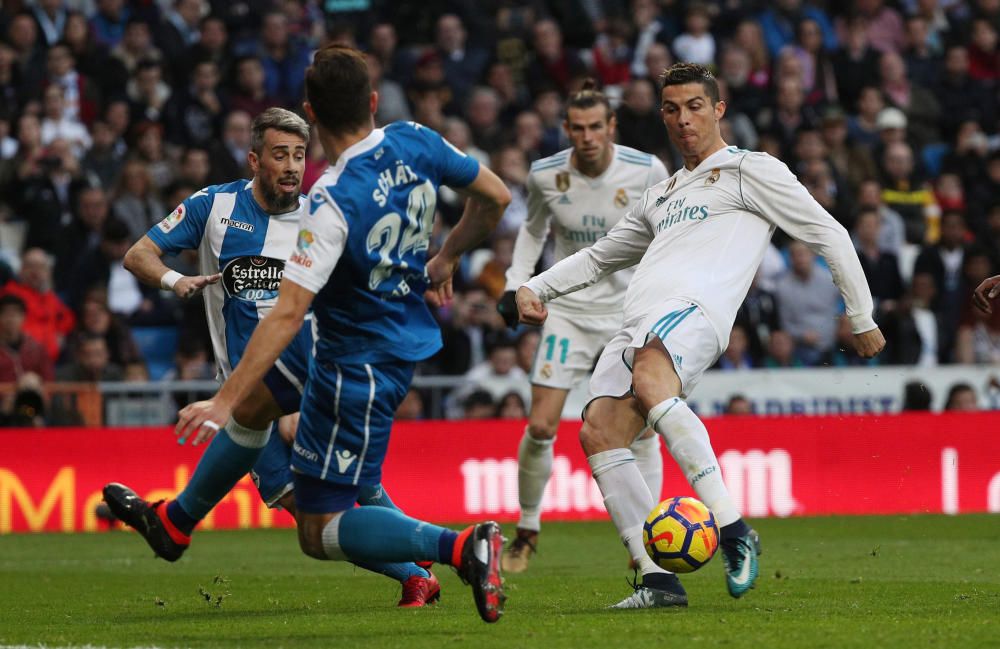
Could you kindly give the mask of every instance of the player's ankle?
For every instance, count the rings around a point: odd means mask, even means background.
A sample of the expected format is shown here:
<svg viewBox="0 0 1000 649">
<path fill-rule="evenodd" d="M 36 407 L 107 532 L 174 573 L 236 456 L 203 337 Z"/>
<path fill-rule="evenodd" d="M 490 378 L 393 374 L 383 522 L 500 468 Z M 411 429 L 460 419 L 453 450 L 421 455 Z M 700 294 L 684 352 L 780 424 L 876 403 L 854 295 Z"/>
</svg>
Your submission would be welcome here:
<svg viewBox="0 0 1000 649">
<path fill-rule="evenodd" d="M 461 568 L 462 564 L 462 550 L 467 540 L 477 526 L 471 525 L 457 533 L 448 563 L 456 568 Z"/>
</svg>

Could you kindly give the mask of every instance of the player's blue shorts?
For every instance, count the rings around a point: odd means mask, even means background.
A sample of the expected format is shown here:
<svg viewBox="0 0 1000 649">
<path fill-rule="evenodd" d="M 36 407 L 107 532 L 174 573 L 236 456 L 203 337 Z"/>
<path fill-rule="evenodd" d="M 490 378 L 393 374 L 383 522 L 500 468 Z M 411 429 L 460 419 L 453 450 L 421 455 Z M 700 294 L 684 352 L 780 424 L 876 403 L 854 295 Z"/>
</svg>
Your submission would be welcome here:
<svg viewBox="0 0 1000 649">
<path fill-rule="evenodd" d="M 313 342 L 311 320 L 307 320 L 298 333 L 265 376 L 264 382 L 284 414 L 298 412 L 312 354 Z M 272 508 L 282 496 L 292 489 L 293 479 L 291 469 L 291 448 L 281 439 L 275 423 L 272 428 L 269 440 L 250 473 L 263 501 Z"/>
<path fill-rule="evenodd" d="M 329 513 L 346 510 L 355 503 L 360 485 L 380 484 L 382 465 L 387 450 L 394 414 L 407 393 L 416 364 L 409 361 L 334 364 L 317 360 L 312 365 L 303 397 L 298 429 L 292 455 L 297 509 L 309 513 Z"/>
</svg>

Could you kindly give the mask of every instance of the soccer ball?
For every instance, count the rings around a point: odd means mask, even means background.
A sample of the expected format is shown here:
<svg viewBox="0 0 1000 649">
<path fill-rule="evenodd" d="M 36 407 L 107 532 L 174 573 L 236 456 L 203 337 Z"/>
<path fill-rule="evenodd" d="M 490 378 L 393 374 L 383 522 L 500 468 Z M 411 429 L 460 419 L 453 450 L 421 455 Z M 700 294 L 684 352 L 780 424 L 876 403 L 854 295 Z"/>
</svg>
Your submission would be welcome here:
<svg viewBox="0 0 1000 649">
<path fill-rule="evenodd" d="M 704 565 L 714 556 L 719 544 L 719 530 L 713 514 L 701 501 L 690 497 L 674 497 L 658 504 L 648 516 L 643 527 L 643 543 L 650 558 L 663 569 L 677 573 L 693 572 Z"/>
</svg>

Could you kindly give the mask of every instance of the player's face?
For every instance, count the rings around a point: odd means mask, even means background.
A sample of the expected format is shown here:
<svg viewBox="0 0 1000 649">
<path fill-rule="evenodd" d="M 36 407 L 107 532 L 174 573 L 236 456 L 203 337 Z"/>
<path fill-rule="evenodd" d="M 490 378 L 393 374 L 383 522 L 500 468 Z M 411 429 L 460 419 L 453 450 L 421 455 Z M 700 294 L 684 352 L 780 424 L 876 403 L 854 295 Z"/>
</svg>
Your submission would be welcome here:
<svg viewBox="0 0 1000 649">
<path fill-rule="evenodd" d="M 306 155 L 306 141 L 297 135 L 269 128 L 265 133 L 262 150 L 259 154 L 251 151 L 248 156 L 249 161 L 264 198 L 266 212 L 277 213 L 288 211 L 296 205 L 300 195 Z"/>
<path fill-rule="evenodd" d="M 721 139 L 719 123 L 725 111 L 725 102 L 720 101 L 713 106 L 702 83 L 693 82 L 686 84 L 667 86 L 663 89 L 661 97 L 661 107 L 662 117 L 670 139 L 684 157 L 696 157 L 706 151 Z"/>
<path fill-rule="evenodd" d="M 613 114 L 609 118 L 605 106 L 600 104 L 587 108 L 569 108 L 564 126 L 578 160 L 594 163 L 602 159 L 606 154 L 614 139 L 616 123 Z"/>
</svg>

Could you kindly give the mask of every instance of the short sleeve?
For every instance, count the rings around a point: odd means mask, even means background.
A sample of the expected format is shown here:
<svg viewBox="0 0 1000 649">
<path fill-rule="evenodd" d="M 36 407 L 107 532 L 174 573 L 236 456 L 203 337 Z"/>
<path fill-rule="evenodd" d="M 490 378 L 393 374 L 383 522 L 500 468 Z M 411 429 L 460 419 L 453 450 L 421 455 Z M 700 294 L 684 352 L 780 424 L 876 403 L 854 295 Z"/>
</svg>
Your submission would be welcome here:
<svg viewBox="0 0 1000 649">
<path fill-rule="evenodd" d="M 283 277 L 315 293 L 319 292 L 326 284 L 333 272 L 344 250 L 348 234 L 348 227 L 345 217 L 337 204 L 325 189 L 317 188 L 310 193 L 308 212 L 300 219 L 300 229 L 295 250 L 287 261 Z"/>
<path fill-rule="evenodd" d="M 429 142 L 435 160 L 437 164 L 441 184 L 456 188 L 466 187 L 475 180 L 479 172 L 479 165 L 478 161 L 464 153 L 445 139 L 435 131 L 426 127 L 420 127 Z"/>
<path fill-rule="evenodd" d="M 174 254 L 184 250 L 196 249 L 200 246 L 215 196 L 202 189 L 186 199 L 180 204 L 166 217 L 148 231 L 147 235 L 164 253 Z"/>
</svg>

